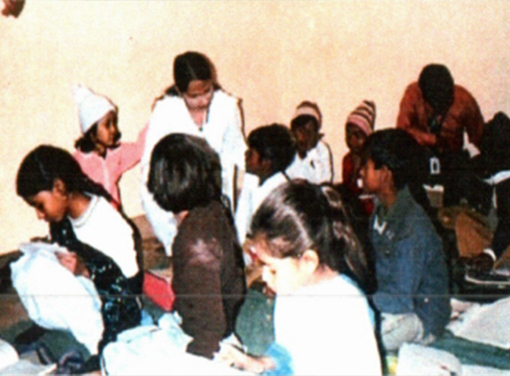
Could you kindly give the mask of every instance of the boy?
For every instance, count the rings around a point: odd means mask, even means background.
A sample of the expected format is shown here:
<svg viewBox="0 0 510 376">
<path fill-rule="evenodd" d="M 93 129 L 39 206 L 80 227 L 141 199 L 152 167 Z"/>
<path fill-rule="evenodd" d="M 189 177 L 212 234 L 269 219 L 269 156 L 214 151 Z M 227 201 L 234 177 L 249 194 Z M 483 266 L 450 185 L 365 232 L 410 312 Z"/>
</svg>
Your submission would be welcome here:
<svg viewBox="0 0 510 376">
<path fill-rule="evenodd" d="M 297 108 L 291 123 L 291 132 L 296 144 L 297 154 L 287 171 L 287 175 L 291 178 L 301 178 L 317 184 L 327 182 L 331 183 L 333 179 L 333 167 L 332 154 L 329 145 L 321 139 L 323 136 L 320 131 L 322 120 L 322 116 L 318 107 L 315 103 L 304 101 Z"/>
<path fill-rule="evenodd" d="M 361 173 L 365 190 L 376 195 L 379 201 L 370 220 L 369 234 L 375 254 L 377 289 L 373 298 L 375 306 L 381 313 L 381 336 L 384 348 L 388 351 L 396 351 L 405 342 L 427 344 L 442 334 L 450 315 L 450 309 L 448 291 L 448 272 L 441 242 L 428 216 L 412 196 L 407 185 L 412 181 L 411 173 L 417 144 L 409 134 L 399 129 L 386 129 L 369 135 L 363 154 L 363 167 Z"/>
<path fill-rule="evenodd" d="M 279 124 L 272 124 L 257 128 L 250 133 L 247 140 L 249 147 L 245 154 L 246 173 L 243 184 L 243 188 L 239 200 L 235 216 L 235 222 L 241 244 L 243 243 L 246 237 L 246 233 L 250 225 L 251 218 L 262 202 L 269 194 L 272 190 L 288 180 L 285 171 L 292 161 L 296 153 L 294 143 L 288 128 Z"/>
</svg>

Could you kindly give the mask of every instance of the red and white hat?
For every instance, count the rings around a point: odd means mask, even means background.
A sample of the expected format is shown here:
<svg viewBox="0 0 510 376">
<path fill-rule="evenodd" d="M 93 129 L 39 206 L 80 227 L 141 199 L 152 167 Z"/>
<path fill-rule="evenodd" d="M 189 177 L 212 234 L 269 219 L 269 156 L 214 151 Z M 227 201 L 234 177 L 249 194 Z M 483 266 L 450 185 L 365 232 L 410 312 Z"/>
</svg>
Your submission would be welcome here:
<svg viewBox="0 0 510 376">
<path fill-rule="evenodd" d="M 374 128 L 376 112 L 375 102 L 367 100 L 363 100 L 361 104 L 353 111 L 350 114 L 347 119 L 346 124 L 352 124 L 359 127 L 367 136 L 374 132 Z"/>
</svg>

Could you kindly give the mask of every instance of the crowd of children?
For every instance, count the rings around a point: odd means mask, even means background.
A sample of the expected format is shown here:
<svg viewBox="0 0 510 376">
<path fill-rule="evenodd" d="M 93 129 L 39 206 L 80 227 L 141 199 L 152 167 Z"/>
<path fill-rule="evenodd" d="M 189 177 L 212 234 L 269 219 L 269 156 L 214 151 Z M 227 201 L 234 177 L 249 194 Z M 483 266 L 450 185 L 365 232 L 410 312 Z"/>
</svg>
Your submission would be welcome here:
<svg viewBox="0 0 510 376">
<path fill-rule="evenodd" d="M 117 105 L 82 85 L 74 88 L 81 133 L 74 155 L 53 146 L 39 146 L 22 159 L 17 178 L 17 193 L 36 211 L 38 218 L 51 223 L 49 241 L 58 245 L 57 249 L 41 246 L 12 265 L 13 282 L 34 324 L 43 330 L 69 331 L 91 356 L 75 373 L 98 369 L 101 357 L 103 371 L 114 374 L 146 372 L 181 374 L 190 354 L 254 374 L 381 375 L 384 355 L 407 343 L 429 344 L 442 335 L 450 315 L 449 274 L 444 248 L 419 189 L 427 175 L 443 177 L 448 204 L 470 197 L 460 197 L 452 166 L 462 153 L 462 130 L 482 152 L 476 163 L 488 168 L 497 192 L 508 182 L 507 154 L 498 153 L 496 132 L 508 128 L 506 137 L 510 137 L 510 119 L 498 113 L 482 137 L 483 120 L 476 102 L 465 89 L 455 84 L 446 66 L 434 64 L 425 67 L 418 81 L 407 88 L 401 103 L 396 129 L 375 130 L 376 104 L 364 99 L 345 120 L 345 141 L 350 151 L 342 159 L 341 185 L 334 186 L 332 151 L 321 134 L 322 115 L 317 104 L 306 100 L 298 105 L 288 127 L 277 123 L 256 128 L 244 140 L 240 101 L 224 91 L 218 83 L 211 61 L 199 52 L 185 52 L 174 59 L 174 82 L 154 104 L 150 119 L 134 143 L 120 142 Z M 123 214 L 118 184 L 122 174 L 142 162 L 141 197 L 146 216 L 173 265 L 172 288 L 176 296 L 173 312 L 141 331 L 142 308 L 140 299 L 143 268 L 139 234 Z M 235 332 L 235 323 L 247 292 L 246 269 L 247 265 L 260 271 L 266 291 L 275 297 L 274 340 L 262 357 L 244 352 Z M 491 249 L 484 250 L 471 264 L 487 272 L 509 243 L 506 195 L 498 193 L 499 226 Z M 40 295 L 64 291 L 63 286 L 87 298 L 74 302 L 40 299 Z M 364 221 L 357 221 L 350 205 L 359 202 Z M 239 198 L 236 178 L 238 170 L 244 172 Z M 377 282 L 368 291 L 369 278 Z M 430 171 L 421 171 L 430 163 Z M 151 359 L 150 367 L 142 359 Z"/>
</svg>

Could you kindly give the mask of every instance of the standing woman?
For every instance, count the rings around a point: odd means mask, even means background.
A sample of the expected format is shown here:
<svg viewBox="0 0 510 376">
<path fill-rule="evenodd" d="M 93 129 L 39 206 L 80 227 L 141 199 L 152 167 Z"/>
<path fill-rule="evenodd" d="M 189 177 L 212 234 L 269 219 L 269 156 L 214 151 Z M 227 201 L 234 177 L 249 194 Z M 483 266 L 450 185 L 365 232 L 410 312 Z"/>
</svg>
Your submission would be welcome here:
<svg viewBox="0 0 510 376">
<path fill-rule="evenodd" d="M 240 104 L 240 100 L 224 92 L 217 82 L 212 64 L 206 56 L 197 52 L 186 52 L 176 57 L 174 61 L 174 85 L 167 89 L 162 97 L 156 101 L 150 118 L 144 153 L 142 160 L 142 202 L 144 209 L 158 239 L 163 243 L 167 255 L 171 255 L 171 246 L 176 233 L 176 222 L 172 213 L 163 211 L 154 201 L 147 189 L 147 180 L 151 153 L 156 143 L 165 136 L 172 133 L 182 133 L 204 138 L 219 155 L 222 168 L 222 191 L 229 199 L 232 205 L 234 196 L 234 176 L 235 166 L 244 170 L 244 153 L 246 148 L 242 130 L 242 120 Z"/>
</svg>

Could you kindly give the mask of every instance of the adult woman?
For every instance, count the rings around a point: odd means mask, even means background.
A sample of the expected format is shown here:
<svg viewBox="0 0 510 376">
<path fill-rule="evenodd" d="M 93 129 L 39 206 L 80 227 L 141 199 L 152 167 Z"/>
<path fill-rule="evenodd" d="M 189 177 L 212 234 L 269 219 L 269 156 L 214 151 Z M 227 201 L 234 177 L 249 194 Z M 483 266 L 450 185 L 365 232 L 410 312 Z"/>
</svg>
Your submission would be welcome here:
<svg viewBox="0 0 510 376">
<path fill-rule="evenodd" d="M 142 158 L 142 165 L 143 183 L 147 182 L 150 157 L 155 144 L 166 135 L 173 133 L 182 133 L 204 138 L 219 155 L 222 168 L 222 191 L 233 204 L 234 188 L 234 175 L 235 165 L 244 170 L 244 153 L 246 148 L 242 131 L 241 119 L 240 100 L 231 96 L 222 90 L 216 81 L 212 64 L 206 56 L 197 52 L 187 52 L 176 57 L 174 61 L 174 78 L 175 84 L 166 90 L 163 96 L 156 101 L 149 123 L 144 154 Z M 144 184 L 142 190 L 142 202 L 148 218 L 158 239 L 163 243 L 167 254 L 171 256 L 171 247 L 176 231 L 176 222 L 172 214 L 161 210 L 155 202 Z"/>
</svg>

